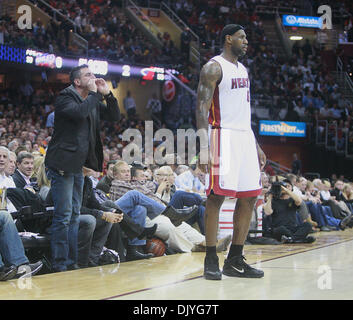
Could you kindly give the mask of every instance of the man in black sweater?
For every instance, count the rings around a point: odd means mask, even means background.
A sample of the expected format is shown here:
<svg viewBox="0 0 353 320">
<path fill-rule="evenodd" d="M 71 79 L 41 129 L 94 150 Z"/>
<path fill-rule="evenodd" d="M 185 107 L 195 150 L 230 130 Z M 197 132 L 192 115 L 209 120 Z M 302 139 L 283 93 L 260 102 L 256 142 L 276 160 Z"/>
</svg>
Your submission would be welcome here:
<svg viewBox="0 0 353 320">
<path fill-rule="evenodd" d="M 85 166 L 99 172 L 102 172 L 103 151 L 100 133 L 100 120 L 117 121 L 121 118 L 117 100 L 113 95 L 104 79 L 97 79 L 86 64 L 72 69 L 70 76 L 71 85 L 65 89 L 61 91 L 54 105 L 55 109 L 54 131 L 46 153 L 45 163 L 48 170 L 48 177 L 51 181 L 51 187 L 54 205 L 51 242 L 53 271 L 62 271 L 77 268 L 77 246 L 80 208 L 82 201 L 83 177 L 81 169 Z"/>
</svg>

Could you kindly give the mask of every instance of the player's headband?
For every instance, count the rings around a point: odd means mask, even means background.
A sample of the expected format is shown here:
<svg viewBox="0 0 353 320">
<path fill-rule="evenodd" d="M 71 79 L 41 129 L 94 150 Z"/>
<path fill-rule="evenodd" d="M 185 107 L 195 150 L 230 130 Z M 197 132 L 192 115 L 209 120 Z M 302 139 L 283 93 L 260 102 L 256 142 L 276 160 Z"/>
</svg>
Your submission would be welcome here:
<svg viewBox="0 0 353 320">
<path fill-rule="evenodd" d="M 238 31 L 240 30 L 244 30 L 245 28 L 243 26 L 236 24 L 229 24 L 224 27 L 222 31 L 221 36 L 222 43 L 224 43 L 226 34 L 227 35 L 232 35 Z"/>
</svg>

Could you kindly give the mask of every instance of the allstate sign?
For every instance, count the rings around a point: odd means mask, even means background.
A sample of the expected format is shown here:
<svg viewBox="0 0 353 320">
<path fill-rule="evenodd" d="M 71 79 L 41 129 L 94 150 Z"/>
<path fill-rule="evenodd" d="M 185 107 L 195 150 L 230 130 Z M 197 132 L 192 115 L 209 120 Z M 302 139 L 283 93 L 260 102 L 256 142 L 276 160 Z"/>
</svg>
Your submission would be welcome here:
<svg viewBox="0 0 353 320">
<path fill-rule="evenodd" d="M 290 122 L 276 121 L 260 120 L 259 131 L 259 135 L 275 136 L 298 137 L 305 137 L 306 135 L 306 123 L 304 122 Z"/>
<path fill-rule="evenodd" d="M 322 27 L 322 20 L 320 17 L 306 16 L 282 15 L 282 22 L 284 26 L 301 27 L 312 28 L 316 28 L 321 29 Z"/>
</svg>

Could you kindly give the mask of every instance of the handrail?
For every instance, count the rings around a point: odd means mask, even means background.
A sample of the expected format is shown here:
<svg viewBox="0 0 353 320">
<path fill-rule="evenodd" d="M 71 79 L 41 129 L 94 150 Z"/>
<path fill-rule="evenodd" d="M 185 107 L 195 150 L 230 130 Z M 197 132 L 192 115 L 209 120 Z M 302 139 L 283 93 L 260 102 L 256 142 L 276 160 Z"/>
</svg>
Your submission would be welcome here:
<svg viewBox="0 0 353 320">
<path fill-rule="evenodd" d="M 287 174 L 291 172 L 291 168 L 290 170 L 289 168 L 282 165 L 272 160 L 267 159 L 267 164 L 270 164 L 272 168 L 276 171 L 277 171 L 281 173 L 285 173 Z"/>
<path fill-rule="evenodd" d="M 37 0 L 53 12 L 53 14 L 52 18 L 56 21 L 57 21 L 57 15 L 58 15 L 63 19 L 68 21 L 73 25 L 74 31 L 75 36 L 82 42 L 82 44 L 79 42 L 75 42 L 79 45 L 86 50 L 86 55 L 88 55 L 88 41 L 82 37 L 82 36 L 77 33 L 77 24 L 72 20 L 66 16 L 61 13 L 60 11 L 53 7 L 45 1 L 43 0 Z"/>
<path fill-rule="evenodd" d="M 345 85 L 347 85 L 352 93 L 353 95 L 353 83 L 350 77 L 347 73 L 348 72 L 344 72 L 344 75 Z"/>
<path fill-rule="evenodd" d="M 174 22 L 175 21 L 180 24 L 185 28 L 188 28 L 190 33 L 193 37 L 193 41 L 197 42 L 196 43 L 196 49 L 191 43 L 190 47 L 191 51 L 191 55 L 193 55 L 197 61 L 197 65 L 198 73 L 200 70 L 200 51 L 199 53 L 200 47 L 200 40 L 197 34 L 179 17 L 166 3 L 162 1 L 161 3 L 160 10 L 164 10 L 171 18 Z"/>
<path fill-rule="evenodd" d="M 326 150 L 333 150 L 338 154 L 344 154 L 345 158 L 353 159 L 353 151 L 350 155 L 349 151 L 349 147 L 350 143 L 349 144 L 350 135 L 353 139 L 353 131 L 344 131 L 345 142 L 344 146 L 342 150 L 338 150 L 338 128 L 336 120 L 333 125 L 334 125 L 334 133 L 332 141 L 334 141 L 334 145 L 331 146 L 327 144 L 329 144 L 328 137 L 328 121 L 326 120 L 317 120 L 316 123 L 316 142 L 315 140 L 316 145 L 325 145 Z M 320 122 L 325 124 L 326 129 L 325 130 L 325 142 L 320 142 L 318 141 L 319 133 L 319 126 Z"/>
<path fill-rule="evenodd" d="M 197 67 L 199 72 L 200 64 L 200 55 L 199 51 L 200 41 L 198 36 L 186 25 L 168 5 L 162 2 L 159 7 L 159 11 L 163 8 L 168 12 L 167 14 L 171 19 L 172 21 L 176 21 L 182 24 L 182 26 L 188 27 L 193 38 L 190 47 L 190 55 L 194 57 L 197 62 Z M 148 22 L 147 28 L 151 33 L 156 35 L 161 32 L 157 26 L 143 13 L 139 6 L 138 6 L 131 0 L 126 0 L 124 3 L 125 8 L 130 7 L 130 12 L 138 18 L 137 13 L 142 16 L 144 20 Z M 192 44 L 196 42 L 196 45 Z"/>
<path fill-rule="evenodd" d="M 157 36 L 159 32 L 160 33 L 161 33 L 157 26 L 147 17 L 135 3 L 131 0 L 126 0 L 127 4 L 133 7 L 142 17 L 148 21 L 149 31 Z M 134 15 L 138 18 L 136 12 L 135 14 L 134 10 L 130 10 Z M 125 6 L 126 7 L 127 7 L 126 3 Z"/>
<path fill-rule="evenodd" d="M 59 16 L 73 24 L 74 28 L 74 32 L 77 33 L 77 24 L 72 20 L 66 16 L 61 13 L 60 11 L 53 7 L 49 4 L 43 0 L 37 0 L 54 12 L 54 17 L 53 15 L 54 20 L 57 20 L 56 15 L 58 14 Z"/>
<path fill-rule="evenodd" d="M 315 141 L 317 145 L 326 145 L 327 143 L 327 139 L 328 121 L 326 120 L 317 120 L 316 123 L 316 141 Z M 325 141 L 323 142 L 319 141 L 319 138 L 321 135 L 319 131 L 320 125 L 319 127 L 319 123 L 324 123 L 325 137 Z"/>
<path fill-rule="evenodd" d="M 176 13 L 164 2 L 161 2 L 161 9 L 162 11 L 164 6 L 165 7 L 177 21 L 182 24 L 184 28 L 189 28 L 190 33 L 191 33 L 196 40 L 199 45 L 199 38 L 197 34 L 193 31 L 192 30 Z"/>
<path fill-rule="evenodd" d="M 276 11 L 276 25 L 278 30 L 281 37 L 281 42 L 282 42 L 286 53 L 288 57 L 291 57 L 292 52 L 292 48 L 290 42 L 290 41 L 288 38 L 287 33 L 282 23 L 281 24 L 281 19 L 278 11 Z"/>
<path fill-rule="evenodd" d="M 346 95 L 348 93 L 345 91 L 349 91 L 351 97 L 353 97 L 353 83 L 351 78 L 345 70 L 344 72 L 344 65 L 340 57 L 337 57 L 336 70 L 337 71 L 332 73 L 335 73 L 337 78 L 341 83 L 344 87 L 343 89 Z"/>
<path fill-rule="evenodd" d="M 326 140 L 325 145 L 326 149 L 331 150 L 337 150 L 337 122 L 335 121 L 330 125 L 328 125 L 326 132 Z M 331 125 L 333 125 L 334 129 L 334 137 L 333 142 L 334 140 L 334 145 L 332 146 L 329 145 L 328 136 L 328 135 L 330 128 Z"/>
</svg>

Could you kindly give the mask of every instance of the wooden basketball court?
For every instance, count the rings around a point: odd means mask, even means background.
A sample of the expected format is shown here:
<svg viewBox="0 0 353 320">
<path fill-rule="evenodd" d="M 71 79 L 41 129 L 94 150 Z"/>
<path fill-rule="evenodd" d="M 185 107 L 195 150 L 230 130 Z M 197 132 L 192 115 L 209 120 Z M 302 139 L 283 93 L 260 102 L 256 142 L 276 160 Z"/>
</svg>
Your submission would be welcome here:
<svg viewBox="0 0 353 320">
<path fill-rule="evenodd" d="M 222 281 L 208 281 L 202 278 L 204 253 L 179 254 L 143 260 L 52 274 L 38 275 L 28 279 L 14 280 L 0 283 L 0 299 L 7 300 L 75 300 L 79 299 L 106 300 L 239 300 L 261 299 L 265 300 L 278 299 L 292 300 L 297 299 L 353 299 L 353 278 L 351 274 L 353 262 L 353 228 L 342 231 L 324 232 L 316 233 L 317 241 L 312 244 L 260 245 L 245 245 L 245 252 L 247 262 L 264 270 L 266 276 L 261 279 L 250 279 L 232 278 L 224 276 Z M 219 254 L 221 266 L 226 254 Z"/>
</svg>

